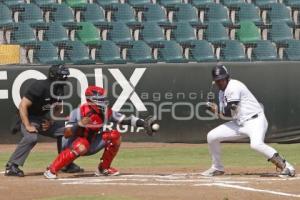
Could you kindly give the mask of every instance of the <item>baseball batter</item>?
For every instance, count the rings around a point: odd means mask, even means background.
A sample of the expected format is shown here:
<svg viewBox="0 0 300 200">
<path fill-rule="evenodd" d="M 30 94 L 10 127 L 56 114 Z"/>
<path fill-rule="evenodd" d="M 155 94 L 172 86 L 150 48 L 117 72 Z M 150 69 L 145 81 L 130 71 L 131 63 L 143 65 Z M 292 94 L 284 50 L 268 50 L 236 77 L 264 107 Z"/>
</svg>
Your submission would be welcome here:
<svg viewBox="0 0 300 200">
<path fill-rule="evenodd" d="M 224 175 L 224 167 L 221 161 L 221 155 L 220 143 L 224 141 L 231 141 L 241 139 L 246 137 L 250 137 L 250 144 L 251 148 L 262 154 L 278 168 L 281 170 L 280 177 L 291 177 L 295 176 L 295 170 L 293 166 L 280 156 L 275 149 L 264 143 L 265 134 L 269 126 L 262 107 L 254 96 L 244 84 L 237 80 L 231 79 L 229 73 L 224 65 L 218 65 L 212 69 L 212 77 L 219 90 L 219 114 L 232 118 L 232 120 L 221 125 L 210 131 L 207 136 L 207 140 L 212 160 L 212 167 L 201 174 L 204 176 L 209 176 Z M 213 112 L 218 112 L 216 104 L 208 102 L 207 104 L 209 109 Z"/>
<path fill-rule="evenodd" d="M 74 161 L 77 157 L 96 154 L 98 152 L 102 149 L 104 149 L 96 174 L 97 176 L 101 175 L 110 176 L 118 175 L 119 171 L 111 166 L 112 161 L 118 153 L 121 142 L 121 134 L 115 129 L 109 129 L 106 127 L 109 122 L 112 122 L 124 125 L 129 125 L 137 127 L 144 127 L 149 135 L 152 135 L 153 131 L 152 126 L 154 122 L 152 117 L 145 120 L 140 119 L 134 116 L 127 117 L 121 113 L 113 111 L 108 105 L 106 98 L 106 93 L 104 89 L 96 86 L 89 86 L 85 92 L 87 102 L 71 112 L 69 121 L 65 127 L 63 143 L 64 149 L 56 158 L 44 173 L 45 178 L 50 179 L 55 179 L 60 169 Z"/>
</svg>

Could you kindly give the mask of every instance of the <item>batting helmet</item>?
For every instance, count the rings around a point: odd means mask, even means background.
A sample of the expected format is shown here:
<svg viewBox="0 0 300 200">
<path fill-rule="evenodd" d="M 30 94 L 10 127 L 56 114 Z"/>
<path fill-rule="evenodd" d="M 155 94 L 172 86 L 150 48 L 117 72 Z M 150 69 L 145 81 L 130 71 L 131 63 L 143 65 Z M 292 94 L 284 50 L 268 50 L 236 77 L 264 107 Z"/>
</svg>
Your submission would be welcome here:
<svg viewBox="0 0 300 200">
<path fill-rule="evenodd" d="M 228 71 L 224 65 L 219 65 L 215 66 L 212 70 L 212 77 L 214 81 L 215 81 L 223 79 L 228 79 L 230 76 L 228 72 Z"/>
<path fill-rule="evenodd" d="M 62 65 L 52 65 L 49 69 L 48 77 L 50 80 L 57 81 L 63 81 L 67 79 L 70 74 L 69 70 L 66 66 Z"/>
</svg>

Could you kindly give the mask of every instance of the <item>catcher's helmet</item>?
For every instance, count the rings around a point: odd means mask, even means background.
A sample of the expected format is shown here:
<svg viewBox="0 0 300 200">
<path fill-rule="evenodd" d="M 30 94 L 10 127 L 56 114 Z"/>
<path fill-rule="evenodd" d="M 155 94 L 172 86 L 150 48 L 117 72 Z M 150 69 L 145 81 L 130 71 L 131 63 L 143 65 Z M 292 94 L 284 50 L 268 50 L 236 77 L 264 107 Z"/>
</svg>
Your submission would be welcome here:
<svg viewBox="0 0 300 200">
<path fill-rule="evenodd" d="M 108 101 L 106 97 L 106 92 L 103 88 L 96 86 L 90 86 L 86 89 L 85 93 L 86 99 L 89 104 L 90 102 L 90 105 L 93 109 L 95 105 L 96 106 L 101 110 L 105 110 L 108 104 Z"/>
<path fill-rule="evenodd" d="M 49 69 L 48 78 L 51 80 L 55 81 L 55 80 L 59 81 L 63 81 L 67 79 L 70 74 L 69 70 L 66 66 L 62 65 L 52 65 Z"/>
<path fill-rule="evenodd" d="M 212 77 L 214 81 L 215 81 L 223 79 L 228 79 L 230 76 L 228 72 L 228 71 L 224 65 L 219 65 L 215 66 L 212 70 Z"/>
</svg>

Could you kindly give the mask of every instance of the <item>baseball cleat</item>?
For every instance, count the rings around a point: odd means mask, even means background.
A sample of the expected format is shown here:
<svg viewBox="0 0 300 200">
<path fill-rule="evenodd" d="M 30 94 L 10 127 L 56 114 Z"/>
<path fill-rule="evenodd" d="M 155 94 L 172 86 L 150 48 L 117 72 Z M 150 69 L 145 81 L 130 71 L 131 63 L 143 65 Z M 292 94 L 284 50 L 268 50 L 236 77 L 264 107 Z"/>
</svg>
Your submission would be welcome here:
<svg viewBox="0 0 300 200">
<path fill-rule="evenodd" d="M 294 177 L 296 174 L 294 167 L 292 166 L 288 163 L 286 163 L 286 167 L 283 169 L 279 175 L 279 177 L 283 178 Z"/>
<path fill-rule="evenodd" d="M 18 165 L 14 164 L 7 164 L 6 167 L 5 172 L 5 176 L 11 176 L 24 177 L 24 173 L 20 168 L 19 170 Z"/>
<path fill-rule="evenodd" d="M 47 179 L 56 179 L 57 178 L 56 174 L 53 174 L 50 170 L 46 170 L 44 173 L 44 177 Z"/>
<path fill-rule="evenodd" d="M 102 169 L 98 168 L 98 169 L 95 173 L 96 176 L 115 176 L 120 175 L 120 172 L 116 169 L 111 167 L 107 169 Z"/>
<path fill-rule="evenodd" d="M 222 171 L 212 168 L 209 169 L 201 173 L 202 176 L 208 177 L 219 176 L 224 174 L 226 172 Z"/>
<path fill-rule="evenodd" d="M 65 173 L 75 173 L 84 172 L 84 169 L 80 168 L 81 167 L 75 164 L 76 163 L 72 163 L 67 166 L 64 167 L 64 169 L 63 167 L 61 171 Z"/>
</svg>

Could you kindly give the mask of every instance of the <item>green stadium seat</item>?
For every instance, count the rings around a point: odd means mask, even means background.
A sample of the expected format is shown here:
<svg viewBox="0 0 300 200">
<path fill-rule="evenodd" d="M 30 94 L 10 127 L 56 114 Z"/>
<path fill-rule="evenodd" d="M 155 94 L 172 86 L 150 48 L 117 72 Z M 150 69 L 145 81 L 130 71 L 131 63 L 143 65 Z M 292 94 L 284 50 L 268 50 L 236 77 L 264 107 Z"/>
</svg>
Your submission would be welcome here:
<svg viewBox="0 0 300 200">
<path fill-rule="evenodd" d="M 76 30 L 75 34 L 75 38 L 80 41 L 86 45 L 98 45 L 100 42 L 101 41 L 100 34 L 99 30 L 91 23 L 89 22 L 81 22 L 77 24 L 80 28 L 79 30 Z"/>
<path fill-rule="evenodd" d="M 264 7 L 268 5 L 273 3 L 277 3 L 277 0 L 252 0 L 253 4 L 254 3 L 259 7 Z"/>
<path fill-rule="evenodd" d="M 270 40 L 276 43 L 284 43 L 288 40 L 292 40 L 293 38 L 293 34 L 291 29 L 285 22 L 279 21 L 277 22 L 273 22 L 272 25 L 271 29 L 268 30 L 267 36 L 268 40 Z"/>
<path fill-rule="evenodd" d="M 283 50 L 283 56 L 284 60 L 295 61 L 300 61 L 300 41 L 298 40 L 289 40 L 291 41 L 287 41 L 287 43 L 288 47 Z"/>
<path fill-rule="evenodd" d="M 87 2 L 86 0 L 65 0 L 64 2 L 69 6 L 73 8 L 82 8 L 86 6 Z"/>
<path fill-rule="evenodd" d="M 157 61 L 161 62 L 172 63 L 183 63 L 188 61 L 183 57 L 183 52 L 181 47 L 177 42 L 170 40 L 172 41 L 164 41 L 160 43 L 163 47 L 158 49 L 158 56 Z"/>
<path fill-rule="evenodd" d="M 228 7 L 232 6 L 236 6 L 240 4 L 245 3 L 245 1 L 243 0 L 220 0 L 221 3 Z"/>
<path fill-rule="evenodd" d="M 50 21 L 65 23 L 69 23 L 74 22 L 74 15 L 73 11 L 70 7 L 65 4 L 56 4 L 58 5 L 54 5 L 53 8 L 54 9 L 51 13 L 50 11 Z"/>
<path fill-rule="evenodd" d="M 235 40 L 229 40 L 223 42 L 224 47 L 221 48 L 220 53 L 220 60 L 225 61 L 245 61 L 247 60 L 243 46 L 239 41 Z"/>
<path fill-rule="evenodd" d="M 166 6 L 164 7 L 169 6 L 173 6 L 177 4 L 181 4 L 182 2 L 182 0 L 157 0 L 157 4 L 158 3 L 161 5 Z"/>
<path fill-rule="evenodd" d="M 19 44 L 23 46 L 29 45 L 36 44 L 37 41 L 36 36 L 34 31 L 30 26 L 29 24 L 25 23 L 15 23 L 13 29 L 11 33 L 10 43 L 15 44 Z"/>
<path fill-rule="evenodd" d="M 12 18 L 12 11 L 5 5 L 1 3 L 0 4 L 0 28 L 3 27 L 12 25 L 14 22 Z"/>
<path fill-rule="evenodd" d="M 125 1 L 131 5 L 131 6 L 135 7 L 139 7 L 144 6 L 151 3 L 151 0 L 127 0 Z"/>
<path fill-rule="evenodd" d="M 293 22 L 291 18 L 291 14 L 289 9 L 283 4 L 277 3 L 273 3 L 275 4 L 270 4 L 268 7 L 268 9 L 270 9 L 267 13 L 266 18 L 266 22 L 270 24 L 273 22 L 278 21 L 283 21 L 289 24 L 293 24 Z"/>
<path fill-rule="evenodd" d="M 295 7 L 296 8 L 300 8 L 300 1 L 298 0 L 283 0 L 283 3 L 288 6 L 294 8 Z"/>
<path fill-rule="evenodd" d="M 127 60 L 128 62 L 139 63 L 152 63 L 156 62 L 153 58 L 152 53 L 152 49 L 143 41 L 135 41 L 133 42 L 132 43 L 132 47 L 127 49 Z"/>
<path fill-rule="evenodd" d="M 259 30 L 259 28 L 253 23 L 255 22 L 249 21 L 241 21 L 240 23 L 240 27 L 236 32 L 236 37 L 240 42 L 245 43 L 249 43 L 254 42 L 260 40 L 261 40 L 261 36 Z"/>
<path fill-rule="evenodd" d="M 3 3 L 10 7 L 13 7 L 22 5 L 26 3 L 24 0 L 2 0 Z"/>
<path fill-rule="evenodd" d="M 180 23 L 176 23 L 176 25 L 174 29 L 172 29 L 171 34 L 171 39 L 173 39 L 177 41 L 177 42 L 181 44 L 185 43 L 189 43 L 190 41 L 197 40 L 196 33 L 194 29 L 190 24 L 191 23 L 185 22 L 178 22 Z"/>
<path fill-rule="evenodd" d="M 208 25 L 207 29 L 204 30 L 204 39 L 208 40 L 210 42 L 215 44 L 216 43 L 221 43 L 222 41 L 229 40 L 229 37 L 227 32 L 224 26 L 219 22 L 209 22 Z"/>
<path fill-rule="evenodd" d="M 248 20 L 253 21 L 253 22 L 258 25 L 263 23 L 260 17 L 260 13 L 259 9 L 253 4 L 245 3 L 243 4 L 239 4 L 238 6 L 239 10 L 235 13 L 235 20 L 237 23 L 241 21 Z"/>
<path fill-rule="evenodd" d="M 54 6 L 52 5 L 56 4 L 56 0 L 31 0 L 32 3 L 34 3 L 40 7 L 49 6 Z"/>
<path fill-rule="evenodd" d="M 39 24 L 44 23 L 43 14 L 42 10 L 35 4 L 24 4 L 20 7 L 23 9 L 22 12 L 19 13 L 19 22 L 24 22 L 32 25 L 36 25 Z"/>
<path fill-rule="evenodd" d="M 119 1 L 117 0 L 97 0 L 93 1 L 95 2 L 101 6 L 105 8 L 105 7 L 114 5 L 115 4 L 119 3 Z"/>
<path fill-rule="evenodd" d="M 204 23 L 213 22 L 220 22 L 224 24 L 224 25 L 228 25 L 232 23 L 231 22 L 229 18 L 228 9 L 221 4 L 209 4 L 206 8 L 206 10 L 204 16 Z"/>
<path fill-rule="evenodd" d="M 33 61 L 34 63 L 49 64 L 58 64 L 63 62 L 59 59 L 58 52 L 57 48 L 50 42 L 46 41 L 42 41 L 37 44 L 38 48 L 34 50 L 33 57 Z"/>
<path fill-rule="evenodd" d="M 128 26 L 122 22 L 114 22 L 112 23 L 111 24 L 112 28 L 108 30 L 107 37 L 110 41 L 111 40 L 117 44 L 126 44 L 130 43 L 133 39 L 131 33 L 131 32 Z"/>
<path fill-rule="evenodd" d="M 208 6 L 206 5 L 212 4 L 215 2 L 212 0 L 189 0 L 190 3 L 194 6 L 198 8 L 204 8 Z"/>
<path fill-rule="evenodd" d="M 64 62 L 68 63 L 77 64 L 95 64 L 95 61 L 94 61 L 90 58 L 88 49 L 82 42 L 78 41 L 69 41 L 66 43 L 66 47 L 64 55 Z"/>
<path fill-rule="evenodd" d="M 151 21 L 164 23 L 168 22 L 168 20 L 165 12 L 162 7 L 157 4 L 147 4 L 149 5 L 145 5 L 145 10 L 142 14 L 142 20 L 150 22 Z"/>
<path fill-rule="evenodd" d="M 127 23 L 130 22 L 136 22 L 135 14 L 134 13 L 134 9 L 128 4 L 114 4 L 113 6 L 113 10 L 114 9 L 112 13 L 112 21 L 118 21 Z"/>
<path fill-rule="evenodd" d="M 59 45 L 64 43 L 68 41 L 69 39 L 67 31 L 62 25 L 62 24 L 58 22 L 48 23 L 48 28 L 44 31 L 43 40 L 49 41 L 53 43 L 55 45 Z"/>
<path fill-rule="evenodd" d="M 197 9 L 190 4 L 179 4 L 175 6 L 175 11 L 173 15 L 173 21 L 176 22 L 180 22 L 184 21 L 191 22 L 197 22 L 199 21 L 198 16 Z"/>
<path fill-rule="evenodd" d="M 191 42 L 191 46 L 189 50 L 189 61 L 202 62 L 211 62 L 216 61 L 216 56 L 215 58 L 213 47 L 205 40 L 198 40 Z"/>
<path fill-rule="evenodd" d="M 140 40 L 144 40 L 145 42 L 149 44 L 153 44 L 158 43 L 165 40 L 164 32 L 163 31 L 161 27 L 155 22 L 147 22 L 143 23 L 143 28 L 140 30 L 139 37 Z"/>
<path fill-rule="evenodd" d="M 99 62 L 106 64 L 124 64 L 127 62 L 121 58 L 120 55 L 120 48 L 113 42 L 109 40 L 105 40 L 107 41 L 101 41 L 100 47 L 96 49 L 96 61 Z"/>
<path fill-rule="evenodd" d="M 266 40 L 260 40 L 262 41 L 257 41 L 256 44 L 255 48 L 253 48 L 251 56 L 251 60 L 256 61 L 274 61 L 279 60 L 279 59 L 277 55 L 277 51 L 276 46 L 271 43 L 270 41 Z"/>
<path fill-rule="evenodd" d="M 97 24 L 106 22 L 105 13 L 105 12 L 102 7 L 101 7 L 97 4 L 87 4 L 86 7 L 86 9 L 81 13 L 80 18 L 81 21 L 90 22 L 94 24 Z"/>
</svg>

